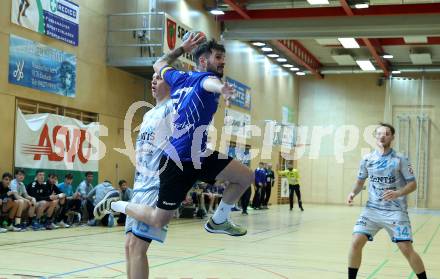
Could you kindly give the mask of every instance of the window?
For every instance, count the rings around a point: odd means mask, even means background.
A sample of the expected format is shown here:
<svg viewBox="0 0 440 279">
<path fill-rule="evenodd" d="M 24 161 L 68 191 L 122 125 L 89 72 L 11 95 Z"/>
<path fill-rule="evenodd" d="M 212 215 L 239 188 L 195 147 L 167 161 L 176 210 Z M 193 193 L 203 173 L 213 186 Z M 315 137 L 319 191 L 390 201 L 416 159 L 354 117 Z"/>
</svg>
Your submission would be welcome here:
<svg viewBox="0 0 440 279">
<path fill-rule="evenodd" d="M 93 122 L 99 122 L 98 114 L 60 106 L 29 100 L 17 99 L 16 106 L 21 110 L 23 114 L 28 114 L 47 113 L 56 114 L 77 119 L 81 121 L 86 124 Z"/>
</svg>

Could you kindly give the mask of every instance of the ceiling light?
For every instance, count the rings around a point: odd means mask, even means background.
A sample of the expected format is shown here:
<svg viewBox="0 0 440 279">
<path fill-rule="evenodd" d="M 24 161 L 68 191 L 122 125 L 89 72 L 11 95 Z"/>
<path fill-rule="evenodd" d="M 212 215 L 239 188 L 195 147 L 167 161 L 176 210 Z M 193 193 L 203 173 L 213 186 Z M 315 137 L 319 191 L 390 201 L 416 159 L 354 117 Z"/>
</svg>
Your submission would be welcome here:
<svg viewBox="0 0 440 279">
<path fill-rule="evenodd" d="M 211 14 L 216 15 L 223 15 L 225 14 L 222 10 L 216 9 L 214 9 L 210 11 Z"/>
<path fill-rule="evenodd" d="M 410 53 L 409 55 L 411 60 L 413 64 L 418 65 L 426 65 L 434 63 L 432 61 L 431 53 L 429 51 L 429 49 L 425 49 L 423 48 L 419 49 L 415 48 L 417 49 L 410 49 Z"/>
<path fill-rule="evenodd" d="M 259 42 L 253 42 L 252 44 L 255 46 L 260 47 L 265 45 L 265 43 Z"/>
<path fill-rule="evenodd" d="M 405 36 L 403 37 L 406 44 L 424 44 L 428 43 L 428 37 L 426 36 Z"/>
<path fill-rule="evenodd" d="M 312 5 L 318 5 L 329 4 L 329 0 L 307 0 L 308 3 Z"/>
<path fill-rule="evenodd" d="M 276 58 L 280 56 L 277 54 L 275 54 L 271 53 L 273 54 L 268 54 L 267 56 L 272 58 Z"/>
<path fill-rule="evenodd" d="M 279 62 L 285 62 L 288 60 L 284 58 L 277 58 L 276 60 Z"/>
<path fill-rule="evenodd" d="M 339 40 L 338 42 L 337 38 L 322 38 L 320 39 L 315 39 L 315 40 L 318 44 L 326 46 L 329 45 L 337 45 L 339 44 Z"/>
<path fill-rule="evenodd" d="M 360 4 L 355 4 L 355 8 L 358 9 L 362 9 L 369 8 L 369 4 L 367 3 L 358 3 Z"/>
<path fill-rule="evenodd" d="M 297 72 L 296 71 L 296 75 L 301 76 L 307 75 L 303 72 L 301 71 Z"/>
<path fill-rule="evenodd" d="M 295 67 L 293 65 L 289 64 L 284 64 L 281 66 L 288 68 L 290 68 Z"/>
<path fill-rule="evenodd" d="M 295 67 L 290 68 L 291 71 L 299 71 L 299 68 Z"/>
<path fill-rule="evenodd" d="M 271 52 L 272 50 L 272 48 L 268 47 L 264 47 L 260 49 L 264 52 Z"/>
<path fill-rule="evenodd" d="M 392 74 L 401 74 L 401 71 L 399 70 L 394 70 L 393 69 Z"/>
<path fill-rule="evenodd" d="M 338 65 L 351 66 L 356 65 L 356 63 L 355 59 L 351 54 L 346 52 L 346 50 L 342 49 L 336 49 L 338 50 L 333 50 L 331 53 L 331 57 L 335 60 Z"/>
<path fill-rule="evenodd" d="M 382 57 L 386 59 L 392 59 L 393 57 L 393 55 L 389 54 L 384 54 Z"/>
<path fill-rule="evenodd" d="M 373 64 L 372 64 L 370 60 L 356 60 L 356 62 L 360 68 L 364 71 L 372 71 L 376 70 L 376 69 Z"/>
<path fill-rule="evenodd" d="M 358 9 L 362 9 L 369 8 L 370 0 L 347 0 L 348 3 L 347 4 L 352 7 Z"/>
<path fill-rule="evenodd" d="M 344 48 L 360 48 L 359 44 L 357 42 L 354 38 L 338 38 L 339 42 L 341 43 Z"/>
</svg>

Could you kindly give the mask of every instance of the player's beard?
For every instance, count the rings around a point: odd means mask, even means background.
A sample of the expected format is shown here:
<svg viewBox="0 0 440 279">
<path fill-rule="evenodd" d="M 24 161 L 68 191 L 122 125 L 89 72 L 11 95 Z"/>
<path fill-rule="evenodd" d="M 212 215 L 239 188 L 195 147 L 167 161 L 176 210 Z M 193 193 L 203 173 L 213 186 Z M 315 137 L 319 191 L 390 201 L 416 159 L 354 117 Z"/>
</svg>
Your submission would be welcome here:
<svg viewBox="0 0 440 279">
<path fill-rule="evenodd" d="M 223 70 L 222 68 L 221 73 L 219 69 L 218 68 L 220 67 L 215 66 L 212 64 L 208 62 L 207 65 L 207 71 L 214 73 L 217 77 L 222 78 L 223 76 L 223 72 L 224 66 L 222 66 Z"/>
</svg>

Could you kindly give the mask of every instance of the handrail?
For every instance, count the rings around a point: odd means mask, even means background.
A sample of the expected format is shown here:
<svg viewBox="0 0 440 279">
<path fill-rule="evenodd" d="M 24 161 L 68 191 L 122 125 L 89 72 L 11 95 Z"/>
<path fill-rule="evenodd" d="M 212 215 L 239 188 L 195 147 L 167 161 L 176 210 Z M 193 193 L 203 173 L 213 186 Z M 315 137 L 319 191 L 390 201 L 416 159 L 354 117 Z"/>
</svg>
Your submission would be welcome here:
<svg viewBox="0 0 440 279">
<path fill-rule="evenodd" d="M 107 31 L 109 32 L 121 32 L 138 31 L 163 31 L 163 28 L 123 28 L 119 29 L 111 29 Z"/>
<path fill-rule="evenodd" d="M 134 13 L 117 13 L 107 15 L 109 16 L 124 16 L 141 15 L 165 15 L 165 13 L 163 12 L 136 12 Z"/>
<path fill-rule="evenodd" d="M 164 39 L 166 39 L 166 13 L 162 12 L 129 12 L 125 13 L 116 13 L 107 15 L 107 40 L 106 44 L 107 58 L 107 64 L 116 67 L 152 67 L 153 63 L 161 56 L 164 46 Z"/>
<path fill-rule="evenodd" d="M 163 45 L 161 44 L 110 44 L 106 46 L 111 47 L 139 47 L 154 46 L 159 47 Z"/>
</svg>

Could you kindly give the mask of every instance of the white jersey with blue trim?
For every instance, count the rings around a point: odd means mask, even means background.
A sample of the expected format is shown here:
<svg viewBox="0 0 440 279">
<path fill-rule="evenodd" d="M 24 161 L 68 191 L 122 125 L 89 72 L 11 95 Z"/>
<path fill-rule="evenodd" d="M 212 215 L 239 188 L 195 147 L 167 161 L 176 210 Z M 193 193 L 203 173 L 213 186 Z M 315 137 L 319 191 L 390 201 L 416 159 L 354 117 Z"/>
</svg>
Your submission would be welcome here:
<svg viewBox="0 0 440 279">
<path fill-rule="evenodd" d="M 398 198 L 392 201 L 385 201 L 382 197 L 385 191 L 390 190 L 398 190 L 404 187 L 409 181 L 415 181 L 415 177 L 410 163 L 407 157 L 396 153 L 392 148 L 387 154 L 381 154 L 377 151 L 367 154 L 360 163 L 360 168 L 358 178 L 362 180 L 369 178 L 369 184 L 368 186 L 369 196 L 366 207 L 382 210 L 407 212 L 407 199 L 406 195 Z"/>
<path fill-rule="evenodd" d="M 133 188 L 135 192 L 141 190 L 159 188 L 159 166 L 162 154 L 171 134 L 172 116 L 172 101 L 170 99 L 165 102 L 153 108 L 144 115 L 138 136 L 136 140 L 136 170 Z"/>
</svg>

